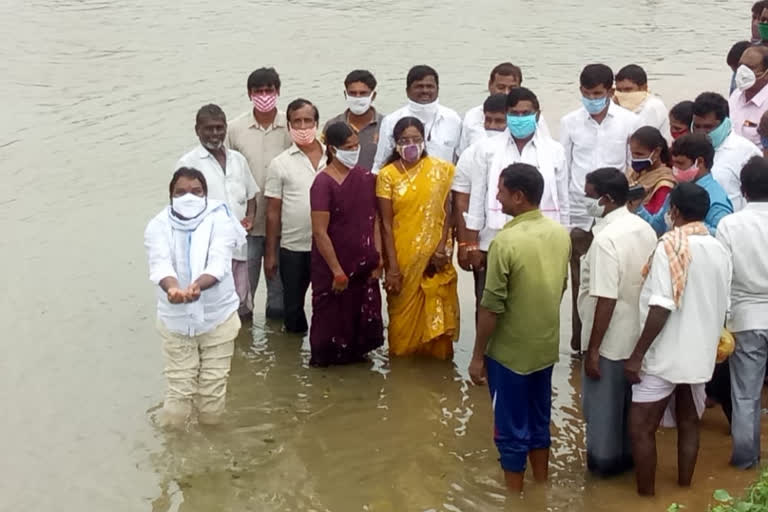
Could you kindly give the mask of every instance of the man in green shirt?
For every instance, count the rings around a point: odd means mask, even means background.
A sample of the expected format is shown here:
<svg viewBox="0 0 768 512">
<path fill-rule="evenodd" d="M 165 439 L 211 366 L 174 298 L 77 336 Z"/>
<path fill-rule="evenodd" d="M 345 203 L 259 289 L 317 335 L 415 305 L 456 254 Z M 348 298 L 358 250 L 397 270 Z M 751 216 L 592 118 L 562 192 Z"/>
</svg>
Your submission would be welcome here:
<svg viewBox="0 0 768 512">
<path fill-rule="evenodd" d="M 511 491 L 522 492 L 526 458 L 530 459 L 535 481 L 547 480 L 550 441 L 551 387 L 552 367 L 558 361 L 560 304 L 566 285 L 571 247 L 568 232 L 558 223 L 542 215 L 538 207 L 544 190 L 544 180 L 536 168 L 528 164 L 516 163 L 504 169 L 499 180 L 498 198 L 504 213 L 514 217 L 493 240 L 488 253 L 486 284 L 478 315 L 476 342 L 469 371 L 472 381 L 478 385 L 488 382 L 494 410 L 495 438 L 507 486 Z"/>
</svg>

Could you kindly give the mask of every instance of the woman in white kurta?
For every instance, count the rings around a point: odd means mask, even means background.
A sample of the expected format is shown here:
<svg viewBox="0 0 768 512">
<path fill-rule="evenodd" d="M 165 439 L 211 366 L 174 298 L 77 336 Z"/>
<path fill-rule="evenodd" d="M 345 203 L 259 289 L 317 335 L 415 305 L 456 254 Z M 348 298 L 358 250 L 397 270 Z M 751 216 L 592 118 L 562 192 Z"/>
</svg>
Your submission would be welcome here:
<svg viewBox="0 0 768 512">
<path fill-rule="evenodd" d="M 232 275 L 232 252 L 246 242 L 244 230 L 223 202 L 207 199 L 207 184 L 203 174 L 195 169 L 183 167 L 175 172 L 170 184 L 170 204 L 151 220 L 145 231 L 145 244 L 149 262 L 150 280 L 157 285 L 157 328 L 162 338 L 165 361 L 164 371 L 168 386 L 163 408 L 163 424 L 175 427 L 183 426 L 192 411 L 192 404 L 196 403 L 199 423 L 217 423 L 224 409 L 227 383 L 235 338 L 241 326 L 237 313 L 239 302 Z"/>
</svg>

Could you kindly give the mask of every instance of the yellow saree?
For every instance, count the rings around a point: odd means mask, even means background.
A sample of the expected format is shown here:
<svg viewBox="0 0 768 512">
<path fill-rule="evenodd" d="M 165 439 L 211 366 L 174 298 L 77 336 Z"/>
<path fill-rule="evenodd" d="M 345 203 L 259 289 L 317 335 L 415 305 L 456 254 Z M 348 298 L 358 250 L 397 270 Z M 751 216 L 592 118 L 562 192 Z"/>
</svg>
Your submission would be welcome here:
<svg viewBox="0 0 768 512">
<path fill-rule="evenodd" d="M 376 193 L 378 197 L 391 200 L 394 213 L 393 224 L 393 233 L 396 256 L 403 280 L 401 293 L 387 296 L 389 319 L 388 333 L 389 351 L 391 355 L 425 355 L 445 360 L 453 358 L 453 343 L 459 334 L 459 310 L 457 292 L 457 274 L 452 264 L 429 276 L 425 274 L 431 258 L 440 241 L 446 217 L 444 209 L 445 201 L 449 194 L 454 172 L 454 165 L 432 157 L 424 157 L 420 164 L 405 174 L 392 164 L 382 168 L 377 179 Z"/>
</svg>

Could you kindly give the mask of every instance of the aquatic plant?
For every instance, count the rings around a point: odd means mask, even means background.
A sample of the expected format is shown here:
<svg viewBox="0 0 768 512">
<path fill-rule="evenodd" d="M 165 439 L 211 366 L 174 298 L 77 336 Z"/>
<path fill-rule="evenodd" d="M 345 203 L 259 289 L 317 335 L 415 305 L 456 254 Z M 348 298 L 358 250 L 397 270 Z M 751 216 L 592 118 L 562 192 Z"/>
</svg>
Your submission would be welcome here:
<svg viewBox="0 0 768 512">
<path fill-rule="evenodd" d="M 768 511 L 768 469 L 765 469 L 758 480 L 747 489 L 743 498 L 739 499 L 732 497 L 725 489 L 719 489 L 713 492 L 713 498 L 717 503 L 709 507 L 709 512 L 763 512 Z M 676 512 L 679 508 L 673 510 L 671 505 L 667 512 Z"/>
</svg>

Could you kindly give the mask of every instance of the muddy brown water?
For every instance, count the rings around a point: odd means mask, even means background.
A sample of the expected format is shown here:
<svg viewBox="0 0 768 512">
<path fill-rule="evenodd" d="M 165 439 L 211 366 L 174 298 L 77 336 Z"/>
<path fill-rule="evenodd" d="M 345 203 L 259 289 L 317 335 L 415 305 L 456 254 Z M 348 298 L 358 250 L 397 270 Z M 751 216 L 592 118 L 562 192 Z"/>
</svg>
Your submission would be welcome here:
<svg viewBox="0 0 768 512">
<path fill-rule="evenodd" d="M 163 394 L 159 340 L 153 329 L 154 304 L 142 246 L 143 226 L 164 204 L 168 177 L 177 158 L 194 145 L 193 114 L 202 103 L 218 102 L 231 117 L 249 108 L 244 93 L 247 74 L 260 65 L 276 65 L 284 80 L 281 105 L 300 95 L 318 103 L 323 121 L 343 109 L 342 79 L 351 68 L 368 67 L 379 77 L 378 108 L 388 112 L 404 102 L 404 74 L 412 64 L 427 62 L 441 71 L 441 102 L 462 112 L 484 100 L 488 71 L 498 62 L 510 59 L 523 67 L 526 84 L 540 95 L 544 113 L 556 133 L 560 115 L 578 106 L 577 77 L 583 63 L 602 60 L 616 68 L 633 61 L 645 66 L 668 107 L 705 89 L 725 92 L 730 80 L 724 57 L 731 43 L 748 35 L 749 2 L 647 0 L 639 2 L 447 0 L 438 3 L 325 1 L 186 1 L 8 0 L 0 3 L 0 82 L 5 99 L 0 136 L 0 264 L 0 316 L 4 328 L 0 366 L 0 510 L 125 511 L 397 511 L 596 510 L 657 511 L 676 501 L 702 511 L 715 487 L 737 492 L 756 475 L 727 467 L 730 445 L 725 423 L 717 409 L 706 412 L 699 461 L 692 490 L 675 487 L 675 431 L 659 433 L 658 496 L 652 500 L 636 498 L 632 475 L 606 481 L 586 477 L 577 366 L 564 343 L 554 377 L 552 474 L 550 486 L 529 485 L 522 499 L 505 495 L 496 459 L 487 389 L 468 386 L 466 372 L 473 337 L 471 276 L 461 273 L 462 331 L 454 363 L 389 358 L 379 352 L 370 364 L 322 370 L 308 368 L 307 341 L 285 336 L 257 313 L 253 331 L 243 330 L 237 341 L 226 420 L 221 429 L 166 436 L 153 425 Z M 563 307 L 563 342 L 568 341 L 569 307 Z"/>
</svg>

